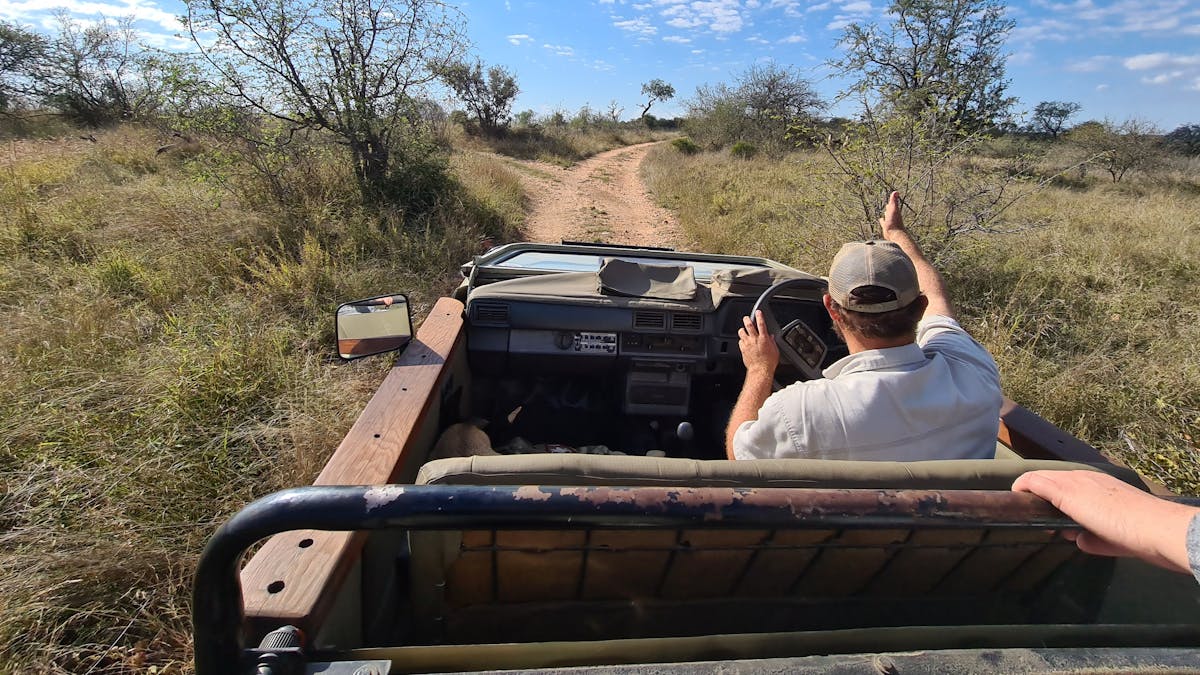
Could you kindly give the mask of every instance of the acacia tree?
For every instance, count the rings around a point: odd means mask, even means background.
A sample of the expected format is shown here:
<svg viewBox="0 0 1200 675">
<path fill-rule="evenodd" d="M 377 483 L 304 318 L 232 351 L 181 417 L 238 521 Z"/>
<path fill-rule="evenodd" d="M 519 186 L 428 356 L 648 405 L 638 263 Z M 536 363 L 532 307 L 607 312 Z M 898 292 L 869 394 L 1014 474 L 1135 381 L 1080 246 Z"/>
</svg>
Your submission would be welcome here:
<svg viewBox="0 0 1200 675">
<path fill-rule="evenodd" d="M 1037 104 L 1033 110 L 1032 124 L 1036 130 L 1049 134 L 1053 139 L 1057 139 L 1059 134 L 1063 132 L 1070 119 L 1083 108 L 1076 102 L 1056 101 L 1044 101 Z"/>
<path fill-rule="evenodd" d="M 48 43 L 35 68 L 36 72 L 31 91 L 49 105 L 75 121 L 91 126 L 98 126 L 119 121 L 146 118 L 157 109 L 166 86 L 161 71 L 164 60 L 149 53 L 138 43 L 131 16 L 115 22 L 103 21 L 89 25 L 78 23 L 64 10 L 57 13 L 59 31 Z"/>
<path fill-rule="evenodd" d="M 398 145 L 415 122 L 414 102 L 442 69 L 462 56 L 466 43 L 461 12 L 441 0 L 187 0 L 186 26 L 206 61 L 220 74 L 223 91 L 252 110 L 280 121 L 293 132 L 303 129 L 325 129 L 337 136 L 350 149 L 364 196 L 383 189 Z"/>
<path fill-rule="evenodd" d="M 15 98 L 32 92 L 32 79 L 37 65 L 44 56 L 46 44 L 44 38 L 15 24 L 0 21 L 0 111 L 7 110 Z"/>
<path fill-rule="evenodd" d="M 1108 120 L 1101 122 L 1090 121 L 1079 125 L 1068 134 L 1069 141 L 1081 147 L 1091 157 L 1090 161 L 1099 165 L 1110 174 L 1113 183 L 1119 183 L 1131 169 L 1148 169 L 1162 160 L 1162 142 L 1161 131 L 1152 123 L 1136 118 L 1130 118 L 1118 124 Z"/>
<path fill-rule="evenodd" d="M 671 99 L 675 96 L 675 91 L 674 87 L 663 80 L 657 78 L 641 85 L 641 93 L 649 98 L 641 111 L 640 119 L 645 119 L 650 109 L 654 103 Z"/>
<path fill-rule="evenodd" d="M 752 66 L 737 77 L 734 87 L 724 84 L 699 86 L 693 99 L 687 101 L 689 134 L 698 142 L 713 148 L 740 141 L 749 142 L 772 154 L 791 148 L 786 136 L 792 128 L 809 123 L 825 105 L 810 83 L 795 71 L 772 64 Z"/>
<path fill-rule="evenodd" d="M 448 65 L 439 72 L 442 78 L 475 117 L 480 129 L 486 134 L 495 135 L 508 126 L 512 105 L 520 90 L 514 75 L 501 66 L 493 66 L 488 69 L 485 77 L 482 64 L 477 61 L 472 65 L 462 62 L 456 62 Z"/>
<path fill-rule="evenodd" d="M 865 97 L 873 98 L 890 111 L 917 117 L 936 117 L 937 126 L 973 131 L 989 127 L 1005 116 L 1015 100 L 1005 95 L 1009 81 L 1005 78 L 1005 56 L 1002 47 L 1015 22 L 1005 17 L 1004 6 L 999 0 L 895 0 L 888 9 L 893 21 L 885 28 L 872 24 L 852 24 L 846 27 L 840 43 L 845 52 L 844 58 L 832 63 L 841 73 L 857 79 L 856 91 Z"/>
</svg>

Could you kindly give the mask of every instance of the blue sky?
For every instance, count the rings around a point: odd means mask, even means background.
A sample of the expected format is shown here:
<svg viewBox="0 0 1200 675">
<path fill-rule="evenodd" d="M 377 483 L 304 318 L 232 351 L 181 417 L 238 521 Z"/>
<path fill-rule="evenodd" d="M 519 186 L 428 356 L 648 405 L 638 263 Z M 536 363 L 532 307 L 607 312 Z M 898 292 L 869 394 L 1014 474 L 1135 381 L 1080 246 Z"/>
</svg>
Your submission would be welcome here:
<svg viewBox="0 0 1200 675">
<path fill-rule="evenodd" d="M 666 117 L 683 113 L 682 103 L 702 83 L 730 82 L 752 64 L 770 62 L 796 68 L 830 99 L 847 84 L 832 77 L 824 63 L 838 55 L 837 41 L 846 23 L 883 20 L 887 4 L 876 0 L 471 0 L 457 3 L 465 15 L 475 52 L 486 64 L 502 64 L 516 74 L 521 91 L 514 110 L 531 109 L 543 115 L 559 108 L 571 114 L 585 104 L 602 111 L 615 101 L 626 119 L 640 112 L 641 83 L 661 77 L 676 87 L 676 99 L 653 107 L 652 114 Z M 1009 4 L 1008 13 L 1017 23 L 1007 43 L 1010 93 L 1020 98 L 1024 110 L 1043 100 L 1068 100 L 1084 106 L 1076 120 L 1138 116 L 1168 130 L 1184 123 L 1200 123 L 1200 0 L 1034 1 Z M 134 15 L 148 43 L 177 48 L 175 17 L 183 7 L 176 0 L 0 0 L 0 18 L 36 26 L 49 25 L 49 12 L 61 6 L 83 21 Z M 832 112 L 850 115 L 850 106 Z"/>
</svg>

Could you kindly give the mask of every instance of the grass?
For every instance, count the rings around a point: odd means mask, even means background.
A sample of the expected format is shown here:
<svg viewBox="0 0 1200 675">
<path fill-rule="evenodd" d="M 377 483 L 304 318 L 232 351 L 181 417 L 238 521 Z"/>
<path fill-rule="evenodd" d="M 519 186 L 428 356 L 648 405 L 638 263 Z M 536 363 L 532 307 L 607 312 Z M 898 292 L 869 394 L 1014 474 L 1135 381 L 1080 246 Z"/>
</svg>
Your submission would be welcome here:
<svg viewBox="0 0 1200 675">
<path fill-rule="evenodd" d="M 1112 185 L 1107 175 L 1091 174 L 1031 195 L 1006 212 L 1002 229 L 1015 233 L 964 236 L 941 258 L 965 326 L 997 357 L 1006 394 L 1144 474 L 1185 493 L 1200 492 L 1200 293 L 1200 184 L 1183 161 Z M 655 195 L 679 212 L 683 232 L 701 250 L 767 256 L 821 274 L 842 242 L 870 232 L 865 217 L 848 217 L 834 170 L 822 154 L 799 152 L 779 161 L 762 158 L 738 159 L 712 154 L 685 155 L 669 147 L 654 148 L 642 170 Z"/>
<path fill-rule="evenodd" d="M 388 368 L 386 358 L 342 364 L 333 360 L 331 311 L 339 301 L 390 291 L 407 291 L 418 317 L 453 285 L 456 266 L 491 244 L 513 237 L 523 217 L 520 185 L 500 160 L 454 154 L 436 206 L 420 213 L 365 208 L 356 197 L 340 150 L 314 139 L 277 165 L 274 185 L 237 149 L 210 140 L 184 153 L 155 153 L 162 140 L 150 130 L 129 127 L 96 133 L 96 143 L 72 135 L 48 140 L 9 140 L 0 156 L 0 208 L 9 215 L 0 226 L 0 482 L 0 672 L 95 673 L 190 671 L 189 585 L 197 554 L 216 525 L 249 500 L 277 489 L 311 482 Z"/>
</svg>

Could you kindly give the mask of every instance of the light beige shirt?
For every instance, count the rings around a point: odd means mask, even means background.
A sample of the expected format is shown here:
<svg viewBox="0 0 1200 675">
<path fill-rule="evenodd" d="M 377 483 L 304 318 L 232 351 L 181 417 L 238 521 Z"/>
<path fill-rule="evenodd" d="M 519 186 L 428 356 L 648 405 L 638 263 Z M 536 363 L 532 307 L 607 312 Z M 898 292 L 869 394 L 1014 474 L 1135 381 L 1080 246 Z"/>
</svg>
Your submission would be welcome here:
<svg viewBox="0 0 1200 675">
<path fill-rule="evenodd" d="M 745 422 L 734 432 L 735 459 L 798 458 L 905 461 L 994 457 L 1002 399 L 997 366 L 988 352 L 949 317 L 932 315 L 920 322 L 915 344 L 856 353 L 839 360 L 824 371 L 825 379 L 798 382 L 770 395 L 759 412 L 758 420 Z"/>
</svg>

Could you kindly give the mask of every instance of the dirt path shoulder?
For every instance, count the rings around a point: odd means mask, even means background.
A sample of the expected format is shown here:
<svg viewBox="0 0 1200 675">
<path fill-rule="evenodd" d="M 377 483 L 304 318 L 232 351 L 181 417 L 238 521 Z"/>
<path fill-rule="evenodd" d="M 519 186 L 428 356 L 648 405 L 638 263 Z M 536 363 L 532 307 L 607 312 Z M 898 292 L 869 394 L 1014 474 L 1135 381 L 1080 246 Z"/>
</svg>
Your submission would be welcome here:
<svg viewBox="0 0 1200 675">
<path fill-rule="evenodd" d="M 646 143 L 616 149 L 599 154 L 567 169 L 542 162 L 512 160 L 513 167 L 517 168 L 530 202 L 530 212 L 525 225 L 525 235 L 528 240 L 555 243 L 566 240 L 657 246 L 675 246 L 678 241 L 678 224 L 674 214 L 654 203 L 639 177 L 639 168 L 647 152 L 656 143 Z"/>
</svg>

